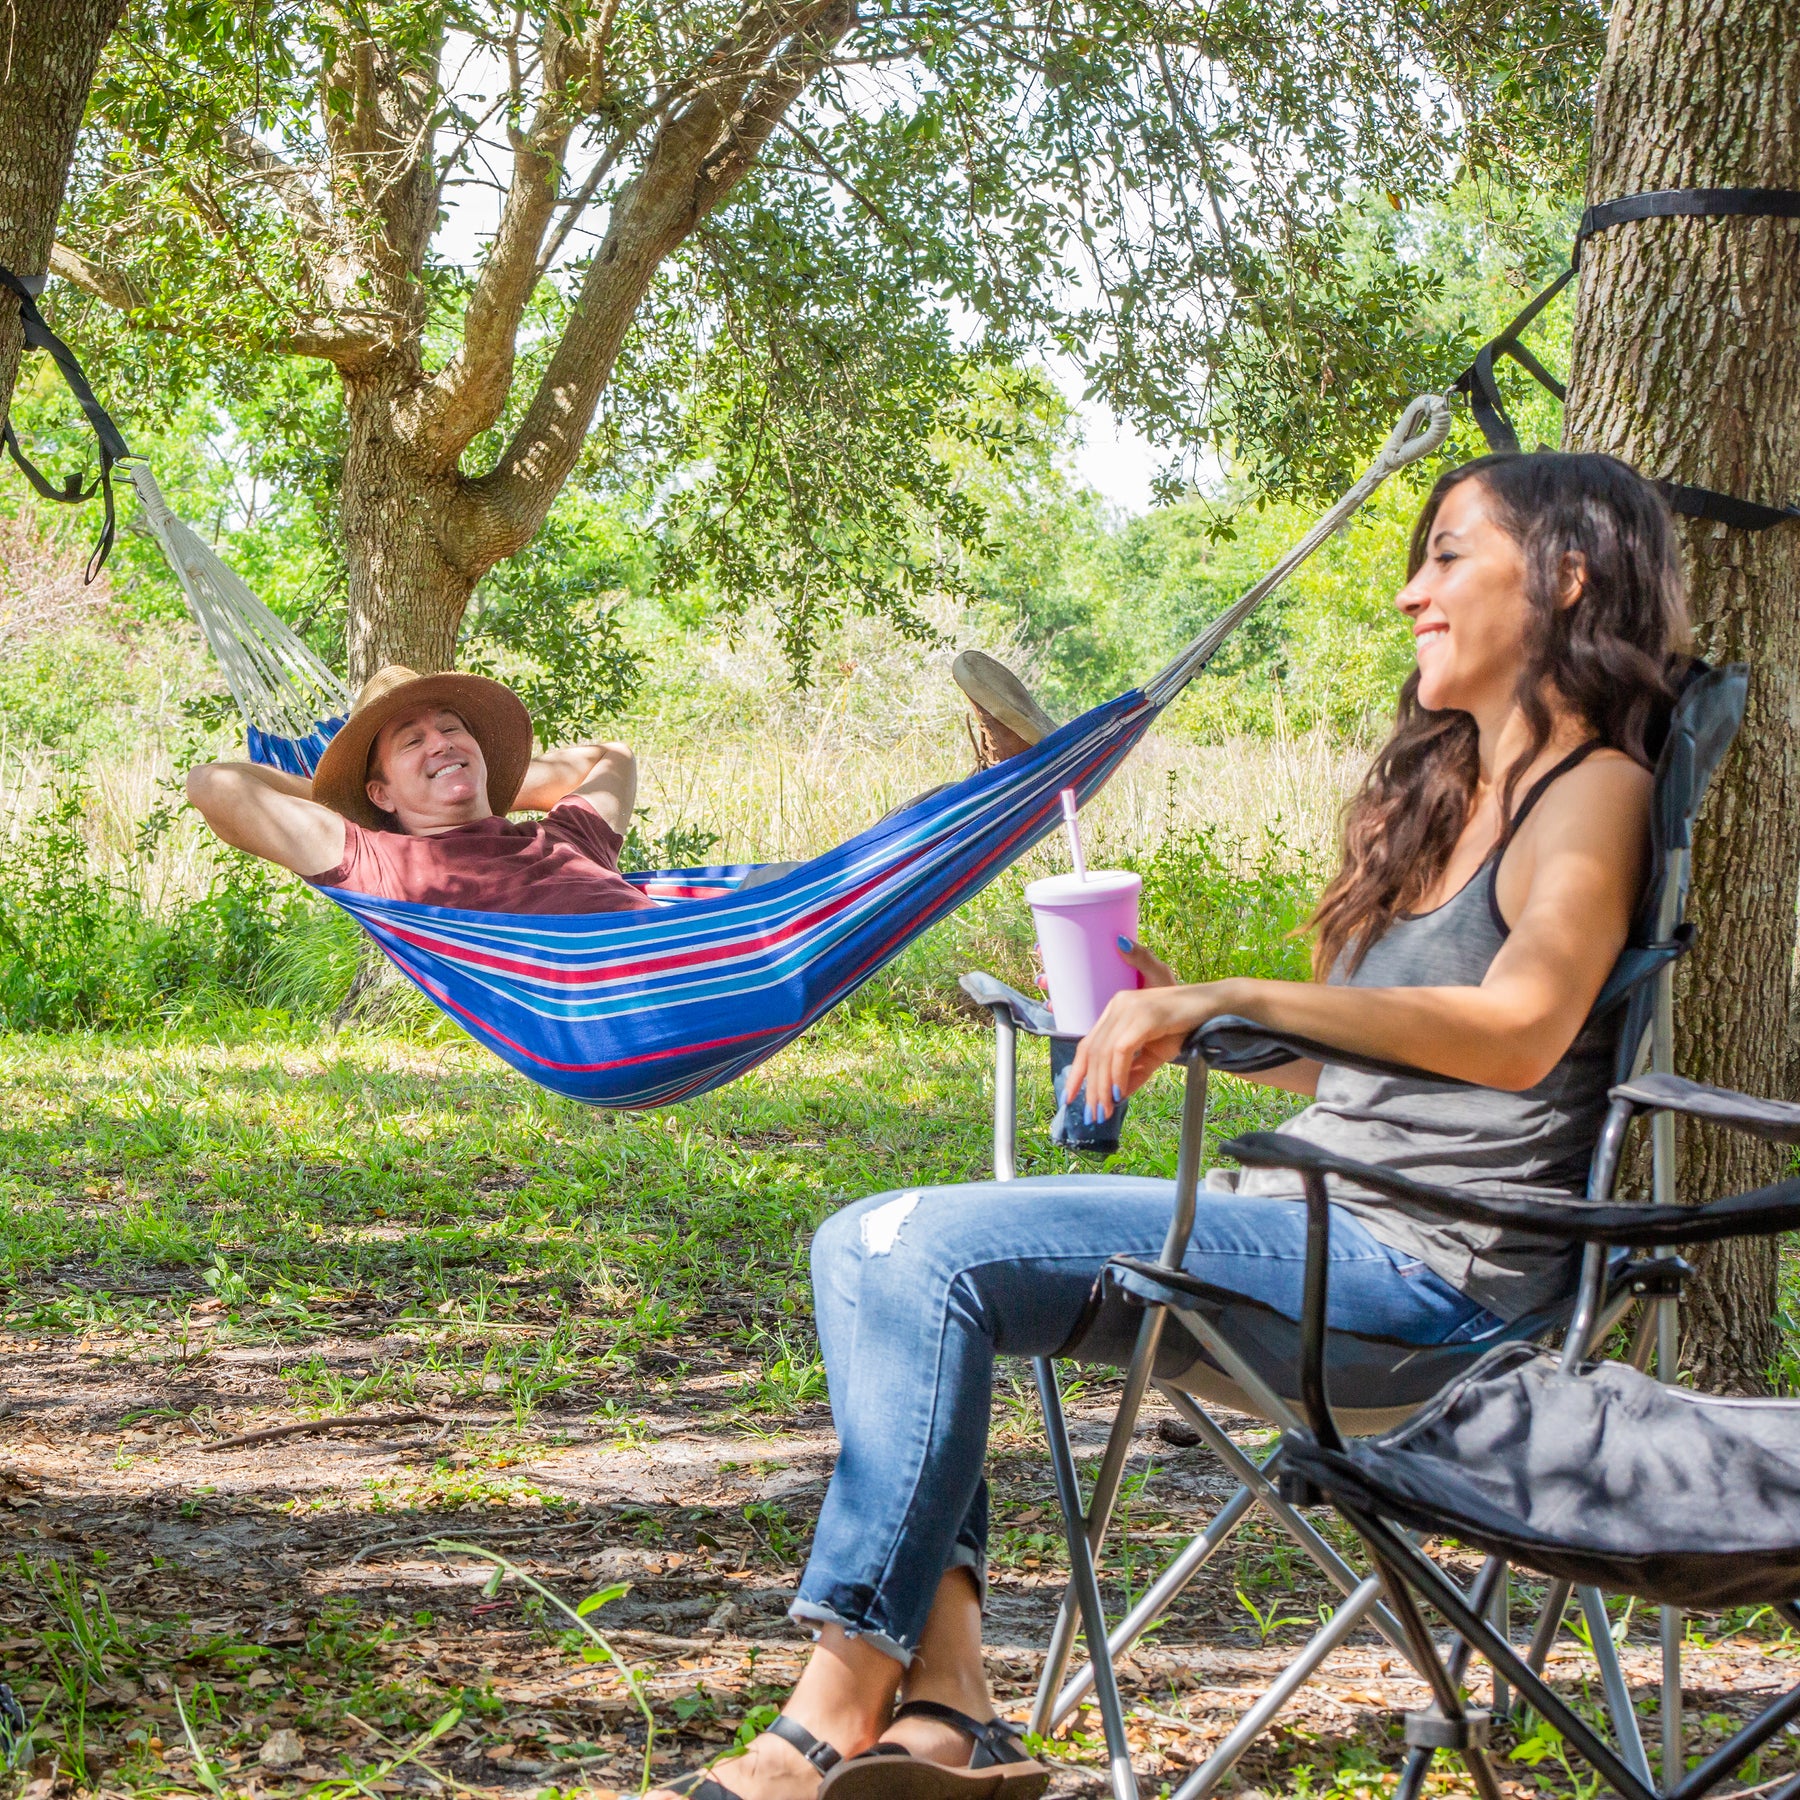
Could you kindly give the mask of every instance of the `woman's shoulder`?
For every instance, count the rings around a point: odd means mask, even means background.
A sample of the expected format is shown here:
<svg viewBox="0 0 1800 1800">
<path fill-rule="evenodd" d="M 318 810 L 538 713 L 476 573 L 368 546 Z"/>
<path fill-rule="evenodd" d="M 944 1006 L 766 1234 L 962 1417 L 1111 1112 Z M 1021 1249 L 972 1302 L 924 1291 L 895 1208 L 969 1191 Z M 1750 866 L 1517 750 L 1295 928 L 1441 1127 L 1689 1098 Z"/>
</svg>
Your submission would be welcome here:
<svg viewBox="0 0 1800 1800">
<path fill-rule="evenodd" d="M 1646 837 L 1654 782 L 1654 774 L 1622 751 L 1603 747 L 1589 753 L 1550 783 L 1518 833 L 1523 850 L 1552 841 L 1571 847 L 1583 844 L 1628 846 Z"/>
<path fill-rule="evenodd" d="M 1599 794 L 1640 795 L 1647 799 L 1655 785 L 1653 773 L 1624 752 L 1608 746 L 1602 746 L 1590 752 L 1553 782 L 1545 793 L 1542 804 L 1548 806 L 1560 798 L 1565 805 L 1574 800 L 1585 805 Z"/>
</svg>

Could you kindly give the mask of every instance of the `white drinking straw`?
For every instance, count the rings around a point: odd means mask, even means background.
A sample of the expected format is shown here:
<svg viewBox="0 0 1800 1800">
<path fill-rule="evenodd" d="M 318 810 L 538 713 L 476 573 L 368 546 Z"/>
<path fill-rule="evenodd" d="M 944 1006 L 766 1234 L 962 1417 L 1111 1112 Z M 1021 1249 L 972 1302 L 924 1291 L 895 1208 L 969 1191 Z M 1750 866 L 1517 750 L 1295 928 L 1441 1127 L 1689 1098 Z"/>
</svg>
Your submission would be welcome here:
<svg viewBox="0 0 1800 1800">
<path fill-rule="evenodd" d="M 1077 792 L 1071 787 L 1061 791 L 1060 798 L 1064 820 L 1069 840 L 1074 871 L 1078 879 L 1084 882 L 1088 879 L 1077 818 Z"/>
</svg>

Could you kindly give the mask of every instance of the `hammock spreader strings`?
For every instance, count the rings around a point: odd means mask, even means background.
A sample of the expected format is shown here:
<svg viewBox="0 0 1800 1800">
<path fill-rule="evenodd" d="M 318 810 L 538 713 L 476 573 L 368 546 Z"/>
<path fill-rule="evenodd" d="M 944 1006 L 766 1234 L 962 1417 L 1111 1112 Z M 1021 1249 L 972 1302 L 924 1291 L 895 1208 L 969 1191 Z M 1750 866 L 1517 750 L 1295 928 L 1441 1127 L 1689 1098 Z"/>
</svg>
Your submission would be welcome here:
<svg viewBox="0 0 1800 1800">
<path fill-rule="evenodd" d="M 125 469 L 141 504 L 143 520 L 159 544 L 220 667 L 250 735 L 253 759 L 309 776 L 321 752 L 348 712 L 350 699 L 346 686 L 322 661 L 166 503 L 151 472 L 141 460 L 133 459 Z"/>
<path fill-rule="evenodd" d="M 1566 400 L 1566 387 L 1522 344 L 1521 335 L 1579 271 L 1583 246 L 1593 236 L 1621 225 L 1662 218 L 1771 217 L 1800 219 L 1800 191 L 1757 188 L 1662 189 L 1589 206 L 1580 221 L 1568 268 L 1530 302 L 1496 337 L 1486 344 L 1451 389 L 1467 395 L 1472 414 L 1491 452 L 1516 453 L 1522 448 L 1497 384 L 1494 365 L 1498 357 L 1511 358 L 1559 401 Z M 1664 479 L 1655 481 L 1673 511 L 1754 533 L 1800 518 L 1800 506 L 1759 503 L 1698 485 Z"/>
</svg>

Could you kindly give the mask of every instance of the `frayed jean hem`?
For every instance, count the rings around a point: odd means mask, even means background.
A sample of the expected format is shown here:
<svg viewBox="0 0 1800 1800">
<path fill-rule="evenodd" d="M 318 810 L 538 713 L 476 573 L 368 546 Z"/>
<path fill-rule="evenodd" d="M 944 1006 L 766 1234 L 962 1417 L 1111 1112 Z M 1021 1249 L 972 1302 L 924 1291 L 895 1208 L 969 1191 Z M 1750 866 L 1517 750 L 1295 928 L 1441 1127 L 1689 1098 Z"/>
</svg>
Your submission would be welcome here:
<svg viewBox="0 0 1800 1800">
<path fill-rule="evenodd" d="M 790 1620 L 808 1627 L 836 1625 L 849 1636 L 861 1638 L 905 1667 L 909 1667 L 916 1652 L 889 1633 L 853 1621 L 826 1602 L 797 1597 L 790 1605 L 787 1615 Z M 962 1541 L 952 1546 L 946 1569 L 967 1569 L 975 1583 L 980 1607 L 984 1613 L 988 1599 L 988 1573 L 985 1553 Z"/>
<path fill-rule="evenodd" d="M 953 1546 L 949 1559 L 946 1572 L 950 1569 L 963 1568 L 969 1571 L 976 1585 L 980 1607 L 984 1615 L 988 1601 L 988 1581 L 987 1560 L 984 1552 L 980 1552 L 959 1541 Z"/>
<path fill-rule="evenodd" d="M 836 1625 L 848 1636 L 862 1641 L 899 1663 L 902 1668 L 910 1668 L 916 1652 L 885 1633 L 860 1626 L 845 1618 L 829 1605 L 797 1598 L 791 1603 L 787 1613 L 788 1618 L 801 1625 L 815 1628 L 813 1634 L 816 1641 L 819 1626 Z"/>
</svg>

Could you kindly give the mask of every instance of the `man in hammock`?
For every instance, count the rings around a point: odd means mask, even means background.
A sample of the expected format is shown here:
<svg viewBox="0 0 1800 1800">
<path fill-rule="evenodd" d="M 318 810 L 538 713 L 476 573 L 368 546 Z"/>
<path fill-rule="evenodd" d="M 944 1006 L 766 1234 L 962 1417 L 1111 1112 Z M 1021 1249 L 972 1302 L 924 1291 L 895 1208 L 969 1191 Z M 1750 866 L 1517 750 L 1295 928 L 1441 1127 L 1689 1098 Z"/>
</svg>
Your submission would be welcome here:
<svg viewBox="0 0 1800 1800">
<path fill-rule="evenodd" d="M 314 885 L 468 911 L 576 915 L 653 905 L 620 873 L 618 860 L 635 805 L 638 767 L 629 748 L 594 741 L 532 753 L 533 728 L 525 706 L 508 687 L 484 677 L 450 672 L 423 676 L 393 664 L 366 682 L 310 780 L 249 762 L 206 764 L 189 771 L 186 794 L 221 839 L 296 873 Z M 982 767 L 1029 749 L 1055 725 L 1005 666 L 980 652 L 964 652 L 952 668 L 976 715 L 971 730 Z M 510 821 L 509 812 L 541 812 L 540 821 Z"/>
</svg>

